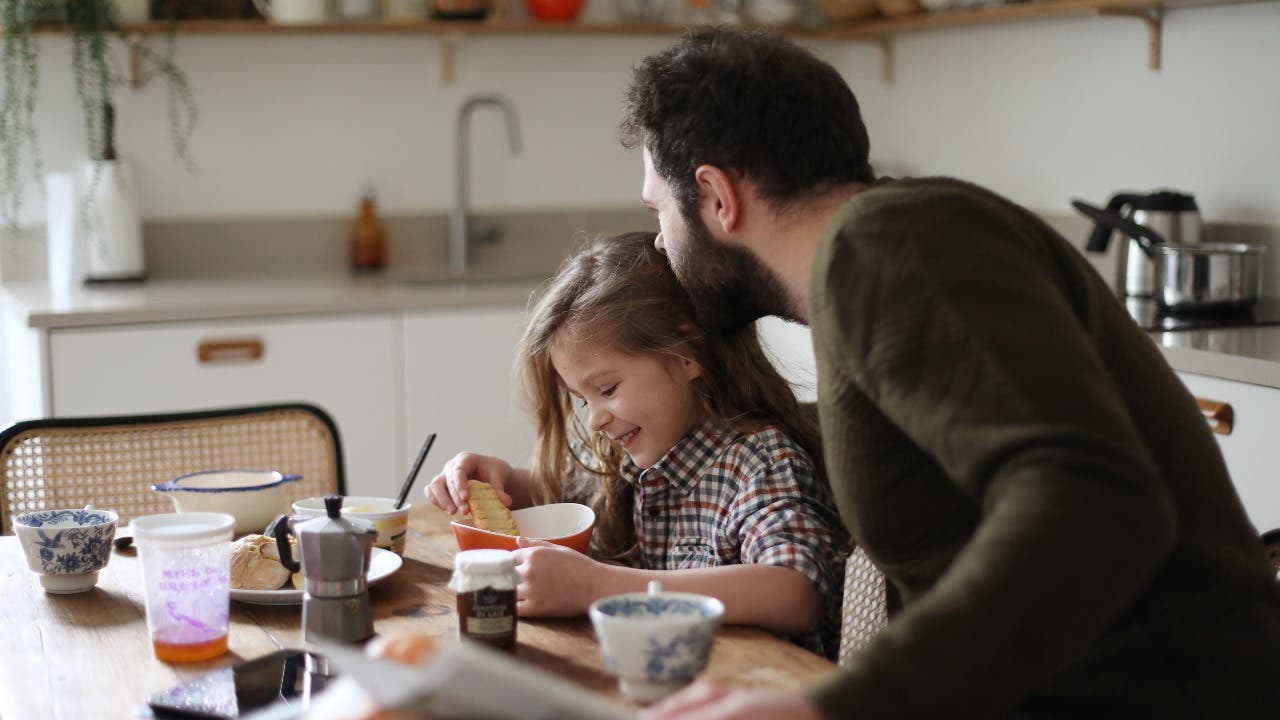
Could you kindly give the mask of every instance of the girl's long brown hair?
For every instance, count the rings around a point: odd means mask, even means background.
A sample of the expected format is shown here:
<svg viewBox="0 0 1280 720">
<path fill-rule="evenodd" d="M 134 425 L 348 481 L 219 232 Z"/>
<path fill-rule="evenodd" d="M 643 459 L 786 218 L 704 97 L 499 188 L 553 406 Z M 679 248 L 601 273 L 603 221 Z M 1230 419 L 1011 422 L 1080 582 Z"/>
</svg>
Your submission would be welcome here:
<svg viewBox="0 0 1280 720">
<path fill-rule="evenodd" d="M 637 232 L 598 239 L 565 261 L 535 306 L 520 346 L 519 380 L 534 412 L 538 439 L 532 465 L 532 499 L 538 504 L 560 501 L 564 495 L 562 480 L 568 470 L 598 478 L 600 484 L 592 503 L 597 514 L 591 554 L 604 560 L 634 561 L 637 544 L 632 514 L 632 488 L 619 475 L 624 452 L 601 434 L 592 433 L 583 425 L 550 359 L 551 348 L 560 343 L 596 343 L 629 355 L 663 355 L 693 360 L 703 371 L 694 384 L 702 417 L 738 430 L 751 431 L 772 423 L 781 427 L 808 452 L 816 465 L 821 457 L 819 428 L 813 414 L 802 411 L 789 384 L 777 371 L 762 348 L 753 325 L 729 338 L 707 335 L 697 326 L 693 307 L 662 254 L 654 246 L 655 234 Z M 572 443 L 580 443 L 592 454 L 585 464 L 571 449 Z"/>
</svg>

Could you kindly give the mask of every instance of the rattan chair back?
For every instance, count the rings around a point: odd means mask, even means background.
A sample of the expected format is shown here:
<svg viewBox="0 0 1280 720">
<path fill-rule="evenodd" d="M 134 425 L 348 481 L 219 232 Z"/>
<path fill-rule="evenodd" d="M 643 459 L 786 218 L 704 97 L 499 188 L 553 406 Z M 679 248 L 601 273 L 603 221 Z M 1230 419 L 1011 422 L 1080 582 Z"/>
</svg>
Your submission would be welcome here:
<svg viewBox="0 0 1280 720">
<path fill-rule="evenodd" d="M 887 625 L 889 617 L 889 591 L 884 574 L 878 569 L 861 547 L 856 547 L 846 560 L 840 643 L 838 654 L 838 663 L 843 665 Z"/>
<path fill-rule="evenodd" d="M 20 513 L 44 509 L 84 507 L 88 503 L 118 512 L 122 526 L 136 516 L 174 511 L 171 499 L 151 490 L 152 485 L 192 472 L 222 469 L 265 469 L 303 475 L 302 481 L 287 484 L 291 501 L 303 497 L 346 492 L 340 436 L 333 421 L 325 411 L 312 405 L 294 403 L 177 413 L 88 418 L 54 418 L 19 422 L 0 432 L 0 475 L 3 479 L 3 494 L 0 498 L 0 534 L 11 534 L 12 517 Z"/>
</svg>

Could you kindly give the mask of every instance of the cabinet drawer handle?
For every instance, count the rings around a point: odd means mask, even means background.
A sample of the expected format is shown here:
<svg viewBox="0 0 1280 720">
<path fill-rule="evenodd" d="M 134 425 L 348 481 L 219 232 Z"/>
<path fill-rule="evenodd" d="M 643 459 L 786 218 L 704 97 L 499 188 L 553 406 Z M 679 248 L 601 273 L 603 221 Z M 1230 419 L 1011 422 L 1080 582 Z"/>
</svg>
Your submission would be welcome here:
<svg viewBox="0 0 1280 720">
<path fill-rule="evenodd" d="M 1200 398 L 1196 398 L 1199 407 L 1206 420 L 1214 433 L 1226 435 L 1230 435 L 1233 431 L 1234 413 L 1232 406 L 1227 403 Z"/>
<path fill-rule="evenodd" d="M 250 361 L 259 360 L 264 354 L 263 341 L 259 338 L 246 338 L 244 339 L 207 340 L 199 342 L 197 353 L 198 359 L 201 364 L 211 364 L 225 362 Z"/>
</svg>

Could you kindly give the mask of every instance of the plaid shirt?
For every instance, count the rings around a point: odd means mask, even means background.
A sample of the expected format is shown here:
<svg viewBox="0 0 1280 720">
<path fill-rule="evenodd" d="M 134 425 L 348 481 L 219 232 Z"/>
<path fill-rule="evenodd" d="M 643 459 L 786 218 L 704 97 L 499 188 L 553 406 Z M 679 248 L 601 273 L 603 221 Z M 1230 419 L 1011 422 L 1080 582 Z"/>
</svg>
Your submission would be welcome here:
<svg viewBox="0 0 1280 720">
<path fill-rule="evenodd" d="M 817 630 L 790 640 L 821 655 L 834 658 L 838 648 L 844 564 L 849 538 L 835 507 L 829 486 L 815 476 L 815 467 L 807 453 L 775 425 L 749 434 L 708 423 L 694 430 L 651 467 L 642 470 L 625 457 L 620 473 L 634 488 L 634 521 L 645 568 L 668 570 L 744 564 L 777 565 L 797 569 L 813 582 L 824 602 L 823 618 Z"/>
</svg>

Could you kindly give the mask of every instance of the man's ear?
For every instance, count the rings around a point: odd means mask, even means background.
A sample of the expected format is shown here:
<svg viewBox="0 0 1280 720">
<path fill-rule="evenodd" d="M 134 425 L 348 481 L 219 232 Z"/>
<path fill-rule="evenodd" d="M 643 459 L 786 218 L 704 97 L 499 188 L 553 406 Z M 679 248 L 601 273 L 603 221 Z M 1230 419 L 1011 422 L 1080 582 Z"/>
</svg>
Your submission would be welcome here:
<svg viewBox="0 0 1280 720">
<path fill-rule="evenodd" d="M 709 225 L 713 223 L 726 233 L 735 231 L 741 219 L 740 189 L 734 178 L 715 165 L 701 165 L 695 171 L 695 179 L 699 186 L 703 200 L 703 218 Z"/>
</svg>

